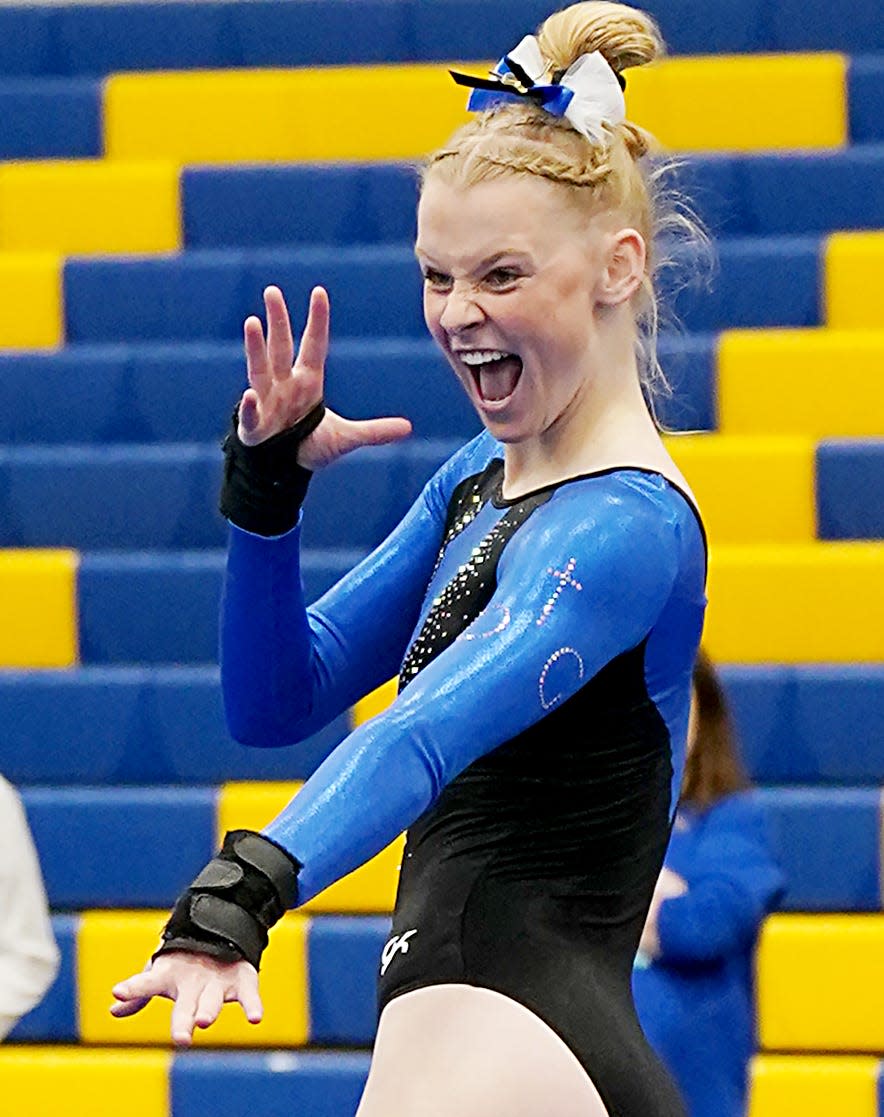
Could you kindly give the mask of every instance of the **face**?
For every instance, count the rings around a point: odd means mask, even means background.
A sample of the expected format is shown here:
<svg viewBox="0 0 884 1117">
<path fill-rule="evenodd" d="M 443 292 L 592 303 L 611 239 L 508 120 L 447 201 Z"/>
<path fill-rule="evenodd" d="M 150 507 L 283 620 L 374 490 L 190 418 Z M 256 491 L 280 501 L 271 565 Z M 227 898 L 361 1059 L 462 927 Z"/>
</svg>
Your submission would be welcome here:
<svg viewBox="0 0 884 1117">
<path fill-rule="evenodd" d="M 427 325 L 486 426 L 501 442 L 517 442 L 540 435 L 580 401 L 591 386 L 593 341 L 611 243 L 610 221 L 586 218 L 567 202 L 556 185 L 538 177 L 513 175 L 467 187 L 453 186 L 430 175 L 419 205 L 416 253 L 424 275 L 424 311 Z"/>
</svg>

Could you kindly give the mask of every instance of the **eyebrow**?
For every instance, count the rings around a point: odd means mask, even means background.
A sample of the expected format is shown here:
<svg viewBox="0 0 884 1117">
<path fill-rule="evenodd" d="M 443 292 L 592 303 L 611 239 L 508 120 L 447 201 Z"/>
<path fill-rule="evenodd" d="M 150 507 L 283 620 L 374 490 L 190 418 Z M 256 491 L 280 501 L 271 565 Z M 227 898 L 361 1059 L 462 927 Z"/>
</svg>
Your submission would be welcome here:
<svg viewBox="0 0 884 1117">
<path fill-rule="evenodd" d="M 500 260 L 506 257 L 513 257 L 526 258 L 529 254 L 525 251 L 508 248 L 494 253 L 480 261 L 472 271 L 480 271 L 492 266 Z M 426 257 L 423 251 L 419 245 L 415 244 L 414 250 L 416 256 L 421 257 L 422 255 L 427 263 L 431 263 L 431 258 Z"/>
</svg>

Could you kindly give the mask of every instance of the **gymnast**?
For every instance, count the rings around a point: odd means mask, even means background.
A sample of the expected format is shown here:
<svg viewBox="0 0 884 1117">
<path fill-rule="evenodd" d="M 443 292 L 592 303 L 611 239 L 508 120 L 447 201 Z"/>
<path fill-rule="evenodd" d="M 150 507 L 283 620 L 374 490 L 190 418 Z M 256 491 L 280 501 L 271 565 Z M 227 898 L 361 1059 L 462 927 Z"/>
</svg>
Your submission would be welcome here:
<svg viewBox="0 0 884 1117">
<path fill-rule="evenodd" d="M 706 555 L 703 531 L 690 489 L 663 446 L 649 404 L 657 377 L 654 237 L 666 218 L 645 165 L 651 137 L 625 118 L 622 70 L 652 61 L 663 48 L 650 17 L 621 4 L 588 2 L 558 12 L 504 57 L 487 80 L 457 74 L 477 115 L 425 163 L 415 251 L 423 274 L 425 322 L 486 428 L 439 469 L 391 536 L 309 609 L 304 604 L 299 571 L 300 509 L 311 473 L 353 449 L 407 436 L 405 419 L 345 420 L 321 402 L 329 326 L 328 295 L 315 287 L 297 354 L 282 292 L 266 289 L 267 335 L 256 317 L 244 323 L 249 382 L 227 438 L 222 510 L 232 524 L 222 614 L 222 682 L 230 731 L 246 745 L 283 747 L 304 739 L 388 678 L 399 675 L 399 694 L 388 709 L 350 733 L 263 832 L 234 831 L 177 903 L 149 969 L 115 986 L 115 1015 L 135 1013 L 155 995 L 173 999 L 172 1038 L 182 1045 L 215 1020 L 224 1001 L 239 1001 L 250 1021 L 261 1017 L 257 969 L 272 924 L 408 831 L 391 935 L 379 964 L 380 1024 L 359 1117 L 683 1117 L 683 1103 L 640 1029 L 629 988 L 632 966 L 666 848 L 682 775 L 694 661 L 704 616 Z"/>
</svg>

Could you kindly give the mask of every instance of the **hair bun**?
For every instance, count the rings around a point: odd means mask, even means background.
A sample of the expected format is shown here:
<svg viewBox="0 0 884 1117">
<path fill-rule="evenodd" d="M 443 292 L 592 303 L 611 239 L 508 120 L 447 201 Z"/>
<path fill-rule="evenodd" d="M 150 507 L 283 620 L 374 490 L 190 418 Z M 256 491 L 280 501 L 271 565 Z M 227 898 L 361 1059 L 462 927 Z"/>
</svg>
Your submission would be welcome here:
<svg viewBox="0 0 884 1117">
<path fill-rule="evenodd" d="M 628 5 L 600 0 L 583 0 L 549 16 L 537 31 L 537 38 L 542 52 L 548 63 L 550 73 L 563 72 L 582 55 L 599 51 L 617 75 L 627 68 L 650 63 L 663 54 L 665 47 L 657 24 L 649 14 Z"/>
</svg>

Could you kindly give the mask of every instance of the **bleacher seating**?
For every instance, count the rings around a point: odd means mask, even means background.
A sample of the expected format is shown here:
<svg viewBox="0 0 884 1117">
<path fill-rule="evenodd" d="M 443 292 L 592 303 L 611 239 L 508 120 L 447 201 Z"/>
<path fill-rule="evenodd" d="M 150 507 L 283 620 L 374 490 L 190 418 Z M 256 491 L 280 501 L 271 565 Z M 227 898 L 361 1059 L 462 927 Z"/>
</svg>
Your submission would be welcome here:
<svg viewBox="0 0 884 1117">
<path fill-rule="evenodd" d="M 151 954 L 165 910 L 230 826 L 265 823 L 355 723 L 387 699 L 379 694 L 296 749 L 250 751 L 232 742 L 223 723 L 215 658 L 225 530 L 216 508 L 220 439 L 244 381 L 240 329 L 269 281 L 282 285 L 298 322 L 312 284 L 331 290 L 333 339 L 326 398 L 345 415 L 408 414 L 417 432 L 410 443 L 357 454 L 316 477 L 305 521 L 305 589 L 312 600 L 385 535 L 435 466 L 479 425 L 425 334 L 414 254 L 415 161 L 464 118 L 463 99 L 438 64 L 455 60 L 481 71 L 485 54 L 511 46 L 548 12 L 547 0 L 253 0 L 171 3 L 0 6 L 0 603 L 0 712 L 4 774 L 20 785 L 45 872 L 63 964 L 52 990 L 0 1050 L 3 1107 L 24 1117 L 116 1117 L 122 1103 L 136 1117 L 241 1117 L 245 1111 L 351 1117 L 368 1067 L 377 959 L 386 934 L 400 846 L 394 846 L 275 929 L 265 967 L 266 1021 L 252 1029 L 233 1005 L 190 1053 L 168 1051 L 168 1004 L 124 1022 L 109 1017 L 110 986 Z M 674 57 L 628 78 L 633 115 L 685 156 L 678 178 L 717 236 L 717 269 L 674 301 L 681 328 L 661 336 L 660 356 L 675 391 L 660 407 L 672 451 L 700 496 L 712 538 L 708 648 L 719 661 L 749 765 L 789 882 L 784 909 L 765 926 L 758 957 L 759 1044 L 750 1117 L 877 1117 L 884 1112 L 881 759 L 884 746 L 884 141 L 884 28 L 878 0 L 811 6 L 799 0 L 719 0 L 696 18 L 681 0 L 652 0 Z"/>
</svg>

